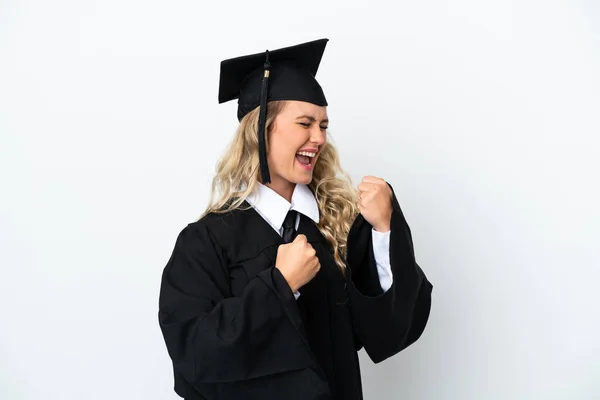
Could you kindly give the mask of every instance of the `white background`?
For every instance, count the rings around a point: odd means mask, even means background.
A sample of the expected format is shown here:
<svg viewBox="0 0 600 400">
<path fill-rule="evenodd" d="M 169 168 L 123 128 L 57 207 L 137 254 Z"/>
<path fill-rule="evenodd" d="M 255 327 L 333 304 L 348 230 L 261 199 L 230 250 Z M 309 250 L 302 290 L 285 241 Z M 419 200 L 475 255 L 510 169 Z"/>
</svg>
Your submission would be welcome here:
<svg viewBox="0 0 600 400">
<path fill-rule="evenodd" d="M 596 292 L 600 275 L 600 148 L 600 5 L 596 0 L 533 1 L 355 1 L 319 2 L 83 0 L 32 1 L 2 0 L 0 4 L 0 399 L 174 399 L 171 365 L 156 319 L 160 276 L 180 230 L 204 211 L 216 160 L 232 137 L 237 124 L 235 102 L 217 105 L 220 60 L 325 37 L 330 39 L 318 76 L 329 101 L 330 137 L 340 149 L 343 165 L 357 184 L 364 174 L 382 176 L 394 186 L 413 231 L 418 260 L 434 285 L 432 314 L 424 335 L 413 347 L 376 366 L 361 352 L 366 399 L 600 399 L 600 295 Z"/>
</svg>

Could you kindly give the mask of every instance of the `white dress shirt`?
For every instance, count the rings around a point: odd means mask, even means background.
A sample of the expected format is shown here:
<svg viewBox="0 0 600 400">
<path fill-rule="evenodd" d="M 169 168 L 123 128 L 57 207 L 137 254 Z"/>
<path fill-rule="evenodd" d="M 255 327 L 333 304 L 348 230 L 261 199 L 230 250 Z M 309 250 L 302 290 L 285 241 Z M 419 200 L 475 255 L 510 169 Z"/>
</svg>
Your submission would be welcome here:
<svg viewBox="0 0 600 400">
<path fill-rule="evenodd" d="M 298 212 L 295 226 L 297 231 L 299 225 L 300 217 L 300 213 L 311 219 L 317 224 L 319 221 L 319 211 L 317 202 L 313 194 L 307 186 L 302 184 L 296 184 L 295 188 L 292 195 L 291 203 L 270 188 L 260 183 L 257 188 L 247 199 L 250 204 L 258 213 L 264 219 L 268 222 L 279 235 L 283 236 L 283 222 L 289 210 L 294 210 Z M 382 289 L 385 293 L 392 286 L 393 278 L 389 257 L 389 246 L 390 232 L 379 232 L 373 229 L 372 234 L 373 249 L 379 278 Z M 293 295 L 297 298 L 301 295 L 298 291 Z"/>
</svg>

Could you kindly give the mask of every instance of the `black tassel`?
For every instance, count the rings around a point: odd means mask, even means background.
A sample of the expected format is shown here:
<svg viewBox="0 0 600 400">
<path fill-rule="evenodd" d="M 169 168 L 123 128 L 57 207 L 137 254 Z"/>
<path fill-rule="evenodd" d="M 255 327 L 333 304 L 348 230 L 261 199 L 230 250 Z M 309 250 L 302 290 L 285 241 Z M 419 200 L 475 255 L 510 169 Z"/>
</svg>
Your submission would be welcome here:
<svg viewBox="0 0 600 400">
<path fill-rule="evenodd" d="M 258 127 L 258 140 L 259 160 L 261 173 L 262 183 L 266 184 L 270 183 L 270 175 L 267 161 L 266 140 L 266 121 L 267 103 L 269 79 L 270 70 L 271 66 L 269 60 L 269 52 L 267 49 L 266 54 L 266 60 L 264 66 L 264 76 L 263 76 L 261 92 Z"/>
</svg>

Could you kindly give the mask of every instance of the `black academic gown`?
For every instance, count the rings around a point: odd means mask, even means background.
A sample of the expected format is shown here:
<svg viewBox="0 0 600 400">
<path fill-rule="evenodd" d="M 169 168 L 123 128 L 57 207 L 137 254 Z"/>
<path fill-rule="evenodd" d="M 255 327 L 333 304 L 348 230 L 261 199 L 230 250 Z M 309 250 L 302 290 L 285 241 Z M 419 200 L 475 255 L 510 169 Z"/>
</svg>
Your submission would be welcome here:
<svg viewBox="0 0 600 400">
<path fill-rule="evenodd" d="M 303 233 L 316 251 L 322 268 L 309 283 L 300 289 L 301 295 L 297 301 L 279 270 L 274 267 L 278 247 L 283 240 L 254 209 L 238 210 L 224 214 L 210 214 L 184 228 L 178 236 L 172 255 L 163 272 L 159 304 L 159 323 L 174 367 L 175 391 L 186 400 L 271 399 L 302 400 L 322 399 L 351 400 L 363 399 L 357 351 L 363 347 L 374 362 L 379 362 L 397 353 L 417 340 L 423 331 L 429 315 L 432 287 L 415 261 L 411 233 L 394 195 L 390 239 L 390 260 L 394 284 L 383 294 L 379 281 L 372 246 L 371 227 L 360 214 L 353 223 L 348 239 L 348 259 L 345 279 L 334 263 L 331 247 L 309 218 L 301 217 L 298 233 Z"/>
</svg>

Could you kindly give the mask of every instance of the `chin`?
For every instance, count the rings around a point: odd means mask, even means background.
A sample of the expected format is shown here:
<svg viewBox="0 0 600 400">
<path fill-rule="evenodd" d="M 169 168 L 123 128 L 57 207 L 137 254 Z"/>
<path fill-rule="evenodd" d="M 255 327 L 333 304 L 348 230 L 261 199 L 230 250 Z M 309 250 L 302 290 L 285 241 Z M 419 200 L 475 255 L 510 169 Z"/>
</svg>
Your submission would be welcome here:
<svg viewBox="0 0 600 400">
<path fill-rule="evenodd" d="M 302 184 L 307 185 L 311 183 L 313 178 L 312 173 L 306 174 L 300 174 L 296 173 L 291 176 L 292 179 L 288 180 L 291 182 L 297 184 Z"/>
<path fill-rule="evenodd" d="M 311 176 L 304 177 L 298 180 L 297 183 L 300 184 L 308 185 L 309 184 L 312 182 L 312 175 L 309 175 Z"/>
<path fill-rule="evenodd" d="M 307 170 L 296 167 L 289 171 L 291 173 L 287 176 L 293 179 L 286 179 L 290 182 L 298 184 L 302 184 L 307 185 L 311 183 L 313 179 L 313 170 Z"/>
</svg>

